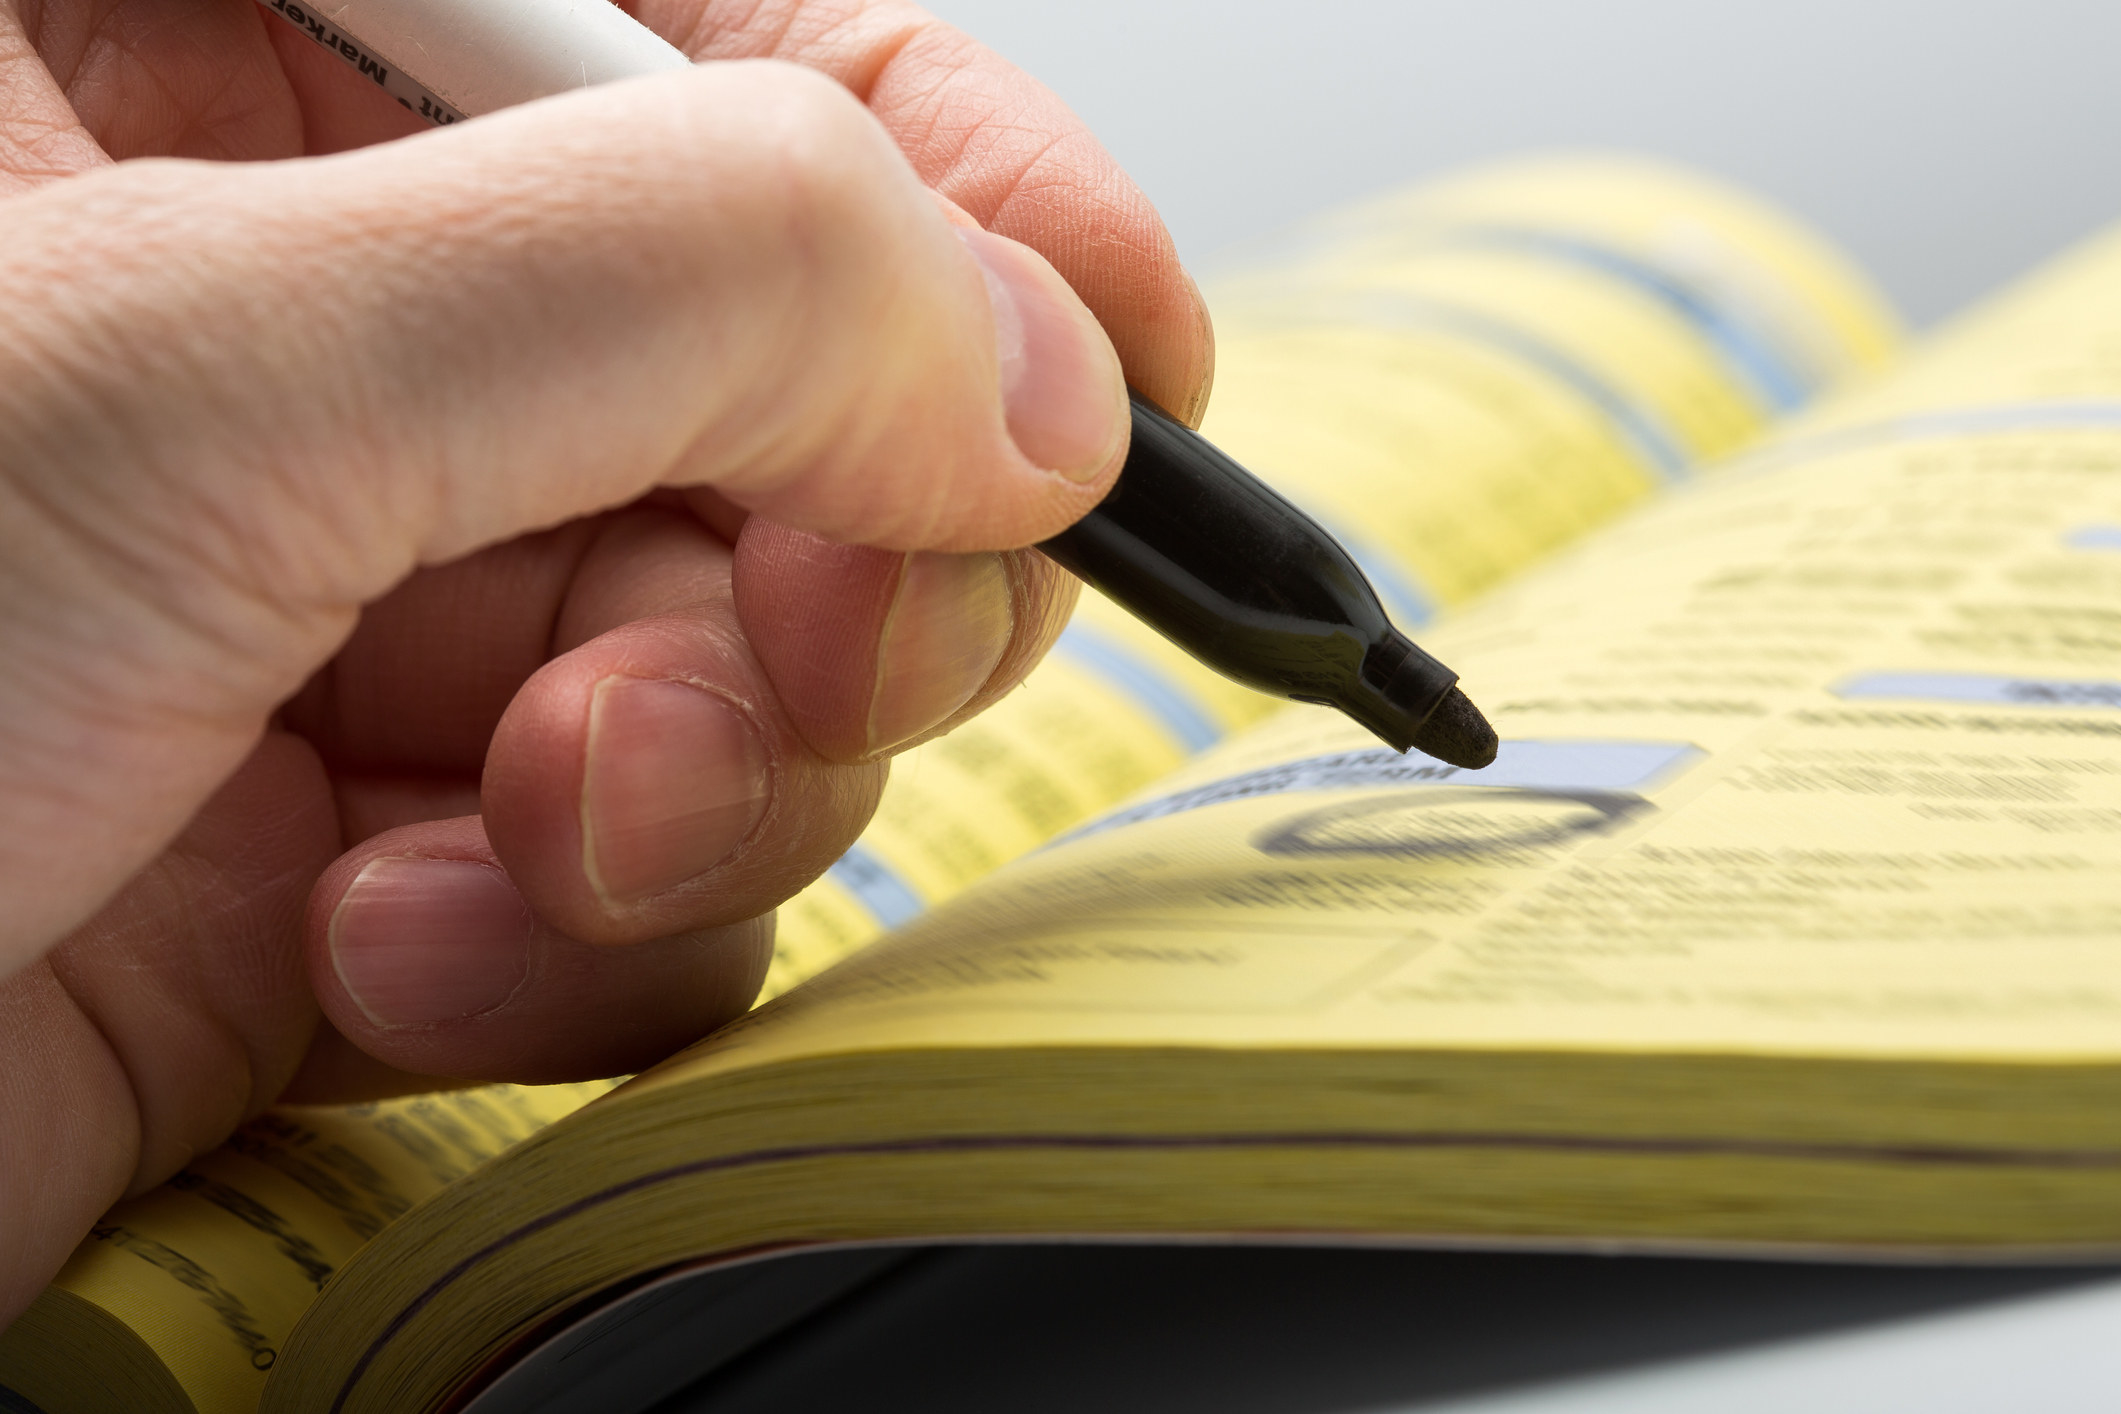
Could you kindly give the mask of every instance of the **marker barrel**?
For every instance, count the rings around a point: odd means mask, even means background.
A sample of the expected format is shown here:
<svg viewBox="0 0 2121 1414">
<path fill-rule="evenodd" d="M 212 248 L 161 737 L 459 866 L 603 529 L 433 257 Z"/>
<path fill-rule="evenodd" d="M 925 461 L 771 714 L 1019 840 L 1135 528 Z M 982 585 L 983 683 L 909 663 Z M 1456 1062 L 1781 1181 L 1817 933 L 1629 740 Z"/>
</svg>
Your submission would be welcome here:
<svg viewBox="0 0 2121 1414">
<path fill-rule="evenodd" d="M 257 0 L 261 6 L 337 56 L 407 108 L 440 125 L 580 87 L 690 66 L 688 57 L 607 0 L 332 0 L 313 6 L 294 0 Z"/>
<path fill-rule="evenodd" d="M 1456 675 L 1398 633 L 1356 563 L 1322 527 L 1214 446 L 1138 396 L 1132 398 L 1132 444 L 1115 487 L 1089 517 L 1039 546 L 1045 553 L 1217 671 L 1265 693 L 1339 708 L 1403 751 L 1456 682 Z"/>
</svg>

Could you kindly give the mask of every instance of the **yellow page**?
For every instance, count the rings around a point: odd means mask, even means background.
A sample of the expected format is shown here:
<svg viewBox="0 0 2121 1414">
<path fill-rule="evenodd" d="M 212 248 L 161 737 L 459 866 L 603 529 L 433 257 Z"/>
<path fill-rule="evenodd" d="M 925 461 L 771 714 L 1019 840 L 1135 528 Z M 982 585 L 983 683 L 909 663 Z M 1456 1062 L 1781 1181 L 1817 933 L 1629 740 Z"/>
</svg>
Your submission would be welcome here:
<svg viewBox="0 0 2121 1414">
<path fill-rule="evenodd" d="M 1955 333 L 1886 387 L 1607 530 L 1432 635 L 1506 738 L 1495 765 L 1476 773 L 1385 751 L 1330 712 L 1289 709 L 501 1159 L 492 1196 L 447 1192 L 382 1239 L 292 1339 L 304 1358 L 271 1383 L 268 1409 L 338 1391 L 351 1411 L 426 1407 L 487 1349 L 604 1284 L 678 1257 L 772 1243 L 1046 1233 L 1327 1235 L 1794 1245 L 1903 1254 L 2111 1251 L 2121 1236 L 2121 511 L 2121 231 Z"/>
<path fill-rule="evenodd" d="M 1724 186 L 1657 164 L 1625 158 L 1571 157 L 1503 163 L 1361 206 L 1297 229 L 1279 258 L 1207 288 L 1218 326 L 1217 390 L 1203 432 L 1323 521 L 1352 551 L 1403 628 L 1476 595 L 1710 458 L 1740 447 L 1816 392 L 1880 364 L 1894 346 L 1894 320 L 1870 287 L 1839 255 L 1776 211 Z M 875 821 L 846 859 L 781 911 L 778 951 L 764 994 L 774 995 L 1130 794 L 1282 704 L 1233 687 L 1118 611 L 1088 595 L 1075 623 L 1023 690 L 949 736 L 899 759 Z"/>
<path fill-rule="evenodd" d="M 1890 320 L 1836 256 L 1780 218 L 1718 187 L 1640 163 L 1538 163 L 1481 176 L 1304 233 L 1290 267 L 1209 287 L 1218 322 L 1218 393 L 1205 431 L 1317 515 L 1352 548 L 1403 625 L 1470 598 L 1661 488 L 1685 482 L 1697 460 L 1737 448 L 1819 387 L 1876 363 L 1891 343 Z M 1107 605 L 1090 603 L 1027 687 L 964 729 L 899 761 L 876 822 L 849 857 L 780 914 L 781 946 L 768 992 L 781 991 L 898 926 L 925 948 L 937 936 L 920 915 L 1226 739 L 1225 752 L 1248 750 L 1236 728 L 1271 706 L 1232 690 Z M 484 1200 L 470 1186 L 445 1195 L 360 1260 L 368 1265 L 294 1339 L 319 1362 L 275 1377 L 271 1399 L 296 1408 L 335 1380 L 329 1368 L 434 1273 L 412 1255 L 507 1227 L 555 1186 L 627 1189 L 631 1175 L 711 1151 L 843 1117 L 821 1094 L 740 1106 L 744 1121 L 727 1125 L 598 1106 L 512 1156 Z M 649 1221 L 647 1205 L 615 1229 L 586 1216 L 552 1228 L 460 1295 L 497 1326 L 461 1340 L 438 1305 L 392 1338 L 367 1407 L 396 1408 L 413 1397 L 400 1379 L 441 1381 L 514 1316 L 670 1256 L 674 1240 L 712 1251 L 720 1236 L 767 1242 L 783 1229 L 748 1225 L 755 1209 L 701 1190 L 698 1223 Z M 890 943 L 880 973 L 861 961 L 692 1062 L 675 1063 L 628 1089 L 635 1098 L 793 1046 L 915 1045 L 929 1021 L 957 1036 L 958 1003 L 981 992 L 997 935 L 935 920 L 962 944 L 919 976 L 936 997 L 869 1007 L 899 987 Z M 1204 969 L 1189 988 L 1225 965 L 1220 946 L 1163 950 L 1153 936 L 1120 944 L 1115 958 Z M 1316 960 L 1292 948 L 1264 984 L 1279 1009 L 1310 994 Z M 1006 965 L 1033 984 L 1098 952 L 1077 937 Z M 1062 892 L 1022 894 L 1005 927 L 1032 920 L 1048 902 L 1067 920 L 1093 866 L 1069 868 Z M 1012 993 L 997 1016 L 969 1021 L 964 1042 L 1014 1034 L 1024 1018 Z M 1044 1012 L 1119 1005 L 1097 982 Z M 888 1127 L 902 1116 L 878 1095 L 857 1124 Z M 930 1233 L 951 1218 L 919 1203 L 901 1213 Z M 1213 1016 L 1229 999 L 1210 985 L 1185 1002 Z M 775 1178 L 733 1178 L 751 1198 Z M 859 1005 L 847 989 L 883 976 Z M 962 963 L 968 986 L 954 989 L 943 976 Z M 1033 879 L 1047 855 L 1011 867 Z M 990 917 L 970 899 L 957 920 Z M 594 1168 L 570 1159 L 593 1148 Z"/>
<path fill-rule="evenodd" d="M 1818 389 L 1879 362 L 1892 345 L 1893 323 L 1867 284 L 1834 253 L 1783 216 L 1721 186 L 1665 167 L 1611 159 L 1565 159 L 1506 165 L 1373 204 L 1300 232 L 1295 257 L 1209 289 L 1220 327 L 1218 389 L 1205 431 L 1320 517 L 1353 548 L 1403 627 L 1477 594 L 1713 456 L 1745 442 Z M 844 860 L 782 910 L 768 995 L 787 989 L 1136 792 L 1281 706 L 1218 678 L 1111 605 L 1088 596 L 1075 621 L 1026 686 L 968 725 L 899 759 L 874 822 Z M 242 1155 L 223 1150 L 201 1164 L 289 1224 L 316 1253 L 307 1266 L 274 1247 L 279 1238 L 188 1191 L 163 1188 L 112 1215 L 127 1236 L 88 1241 L 58 1284 L 151 1335 L 202 1410 L 251 1409 L 262 1374 L 249 1363 L 274 1350 L 317 1289 L 312 1267 L 340 1264 L 362 1239 L 319 1205 Z M 150 1242 L 215 1275 L 227 1296 L 141 1258 Z M 555 1118 L 570 1105 L 566 1091 L 526 1092 L 485 1092 Z M 344 1146 L 379 1167 L 403 1158 L 356 1123 Z"/>
<path fill-rule="evenodd" d="M 334 1271 L 387 1224 L 498 1153 L 611 1087 L 600 1083 L 544 1087 L 495 1087 L 338 1108 L 287 1107 L 254 1119 L 225 1146 L 199 1158 L 170 1182 L 109 1212 L 58 1275 L 54 1289 L 109 1313 L 144 1336 L 197 1411 L 253 1409 L 294 1323 Z M 55 1370 L 43 1352 L 24 1346 L 19 1325 L 0 1335 L 0 1384 L 33 1400 L 49 1414 L 110 1408 L 93 1397 L 93 1362 Z"/>
<path fill-rule="evenodd" d="M 2121 1057 L 2121 428 L 2121 233 L 2096 243 L 1941 341 L 1888 384 L 1828 411 L 1715 479 L 1664 499 L 1434 633 L 1430 647 L 1459 669 L 1506 739 L 1496 765 L 1477 773 L 1386 753 L 1325 711 L 1290 711 L 824 979 L 785 1015 L 732 1039 L 730 1061 L 896 1045 L 1181 1044 L 1679 1052 L 2108 1065 Z M 2085 1142 L 2121 1140 L 2120 1121 Z"/>
</svg>

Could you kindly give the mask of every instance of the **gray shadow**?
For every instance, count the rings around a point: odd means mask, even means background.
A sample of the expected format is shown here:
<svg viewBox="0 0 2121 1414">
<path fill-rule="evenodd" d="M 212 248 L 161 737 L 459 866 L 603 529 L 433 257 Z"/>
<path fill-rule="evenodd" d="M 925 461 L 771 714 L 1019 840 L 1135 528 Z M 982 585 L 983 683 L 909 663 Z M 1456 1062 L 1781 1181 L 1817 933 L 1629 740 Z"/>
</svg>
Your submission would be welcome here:
<svg viewBox="0 0 2121 1414">
<path fill-rule="evenodd" d="M 839 1409 L 922 1411 L 926 1414 L 1194 1414 L 1315 1414 L 1410 1404 L 1881 1322 L 2114 1278 L 2115 1268 L 1925 1267 L 1389 1250 L 1058 1245 L 938 1249 L 658 1406 L 653 1414 L 741 1414 Z"/>
</svg>

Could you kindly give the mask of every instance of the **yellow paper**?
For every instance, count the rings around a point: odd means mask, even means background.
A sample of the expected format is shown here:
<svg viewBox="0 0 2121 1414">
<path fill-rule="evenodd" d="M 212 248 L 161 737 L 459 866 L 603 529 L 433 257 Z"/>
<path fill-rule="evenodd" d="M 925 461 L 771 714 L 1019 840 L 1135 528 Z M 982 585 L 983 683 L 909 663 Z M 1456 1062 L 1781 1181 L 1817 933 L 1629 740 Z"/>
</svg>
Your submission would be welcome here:
<svg viewBox="0 0 2121 1414">
<path fill-rule="evenodd" d="M 76 1252 L 39 1306 L 64 1304 L 65 1311 L 43 1313 L 43 1323 L 77 1331 L 85 1320 L 102 1319 L 133 1330 L 163 1369 L 169 1409 L 253 1410 L 290 1330 L 337 1268 L 399 1216 L 525 1137 L 611 1087 L 597 1083 L 546 1087 L 501 1086 L 340 1108 L 287 1107 L 258 1118 L 221 1149 L 200 1157 L 170 1183 L 110 1211 Z M 96 1392 L 78 1355 L 32 1344 L 40 1312 L 0 1336 L 0 1381 L 51 1414 L 153 1414 L 151 1407 Z"/>
<path fill-rule="evenodd" d="M 1741 446 L 1814 391 L 1878 363 L 1892 342 L 1892 323 L 1859 276 L 1786 219 L 1706 181 L 1645 164 L 1580 160 L 1526 164 L 1373 205 L 1302 234 L 1299 253 L 1210 288 L 1220 327 L 1218 389 L 1206 431 L 1344 536 L 1404 627 L 1483 592 L 1655 491 L 1684 482 L 1701 459 Z M 1280 753 L 1288 726 L 1254 742 L 1245 732 L 1281 706 L 1223 681 L 1108 604 L 1091 601 L 1027 685 L 963 728 L 898 760 L 875 820 L 850 855 L 783 909 L 768 995 L 793 987 L 1182 768 L 1204 750 Z M 448 1185 L 470 1157 L 411 1165 L 408 1134 L 453 1152 L 432 1129 L 479 1100 L 443 1097 L 352 1115 L 271 1115 L 178 1184 L 121 1207 L 83 1248 L 22 1330 L 81 1332 L 101 1320 L 132 1332 L 141 1368 L 170 1377 L 198 1411 L 248 1411 L 323 1275 L 343 1268 L 382 1211 L 360 1220 L 244 1147 L 286 1124 L 388 1177 L 392 1204 L 417 1204 Z M 1145 934 L 1149 968 L 1189 969 L 1187 1006 L 1213 1014 L 1264 988 L 1286 1002 L 1316 992 L 1315 952 L 1259 945 L 1240 968 L 1220 961 L 1234 944 L 1211 943 L 1189 962 Z M 602 1240 L 601 1256 L 509 1278 L 502 1305 L 628 1257 L 625 1245 Z M 69 1408 L 13 1333 L 0 1339 L 0 1383 L 42 1378 L 51 1414 Z M 580 1103 L 580 1093 L 499 1091 L 527 1129 Z M 1062 972 L 1093 1006 L 1107 1005 L 1093 946 L 1087 972 L 1070 952 Z M 1349 942 L 1373 970 L 1405 951 L 1400 940 Z M 568 1163 L 613 1163 L 616 1151 L 598 1145 Z M 882 1023 L 865 1012 L 848 1035 Z"/>
<path fill-rule="evenodd" d="M 1738 448 L 1819 390 L 1879 365 L 1894 343 L 1893 321 L 1873 292 L 1836 254 L 1776 212 L 1722 186 L 1646 161 L 1568 157 L 1507 164 L 1368 204 L 1298 231 L 1289 253 L 1208 287 L 1218 326 L 1217 390 L 1203 432 L 1323 521 L 1358 558 L 1397 621 L 1410 629 L 1533 563 L 1658 488 L 1686 479 L 1702 460 Z M 765 995 L 775 995 L 1068 828 L 1101 812 L 1281 704 L 1231 686 L 1116 610 L 1088 596 L 1075 624 L 1025 688 L 949 736 L 899 759 L 876 820 L 846 861 L 782 910 L 778 951 Z"/>
</svg>

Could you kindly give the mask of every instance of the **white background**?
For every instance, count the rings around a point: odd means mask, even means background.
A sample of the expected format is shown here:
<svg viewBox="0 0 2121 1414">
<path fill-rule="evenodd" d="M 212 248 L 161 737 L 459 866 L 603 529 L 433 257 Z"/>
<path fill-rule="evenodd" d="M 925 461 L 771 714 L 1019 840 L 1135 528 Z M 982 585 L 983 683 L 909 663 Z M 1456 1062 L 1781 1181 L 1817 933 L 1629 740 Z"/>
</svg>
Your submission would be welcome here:
<svg viewBox="0 0 2121 1414">
<path fill-rule="evenodd" d="M 1189 262 L 1330 204 L 1479 157 L 1534 147 L 1615 146 L 1669 155 L 1734 179 L 1806 216 L 1860 259 L 1915 320 L 1929 322 L 2121 214 L 2121 4 L 2071 0 L 1753 0 L 1299 0 L 933 0 L 929 7 L 1041 78 L 1081 114 L 1159 205 Z"/>
</svg>

